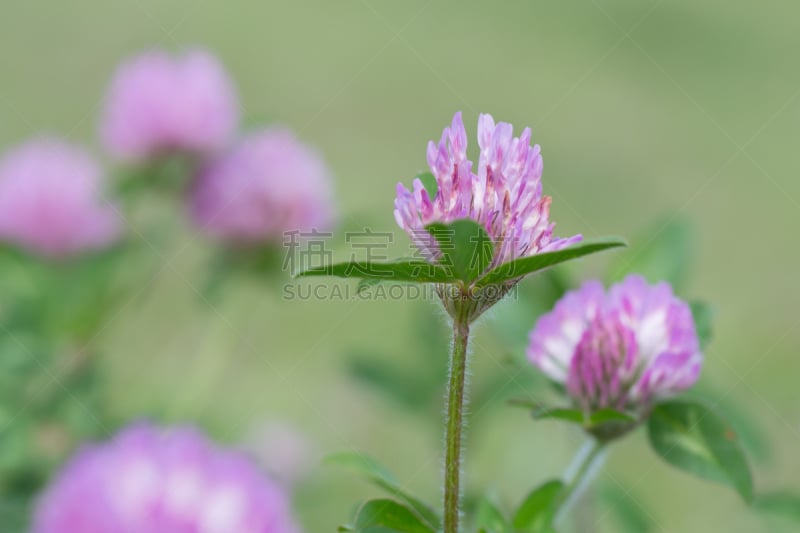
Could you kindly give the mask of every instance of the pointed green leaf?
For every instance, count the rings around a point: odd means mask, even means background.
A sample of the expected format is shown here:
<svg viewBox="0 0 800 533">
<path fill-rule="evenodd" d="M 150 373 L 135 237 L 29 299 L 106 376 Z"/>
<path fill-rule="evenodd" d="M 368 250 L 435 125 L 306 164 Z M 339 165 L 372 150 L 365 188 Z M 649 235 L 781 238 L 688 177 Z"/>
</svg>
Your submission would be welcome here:
<svg viewBox="0 0 800 533">
<path fill-rule="evenodd" d="M 685 219 L 673 216 L 666 220 L 660 220 L 632 241 L 630 249 L 616 256 L 610 267 L 610 282 L 616 282 L 633 273 L 641 275 L 652 283 L 663 281 L 669 282 L 679 293 L 687 280 L 691 261 L 692 237 L 691 226 Z"/>
<path fill-rule="evenodd" d="M 606 237 L 598 239 L 586 240 L 558 251 L 543 253 L 514 260 L 503 264 L 488 272 L 476 282 L 476 286 L 480 287 L 522 277 L 529 274 L 540 271 L 558 264 L 604 250 L 612 248 L 626 246 L 626 242 L 618 237 Z"/>
<path fill-rule="evenodd" d="M 435 533 L 434 529 L 424 523 L 414 511 L 393 500 L 387 499 L 376 499 L 365 502 L 358 511 L 353 530 L 360 533 Z"/>
<path fill-rule="evenodd" d="M 440 528 L 440 518 L 432 508 L 420 500 L 401 489 L 398 482 L 392 473 L 368 455 L 357 452 L 341 452 L 329 455 L 324 460 L 324 464 L 343 466 L 349 468 L 367 479 L 390 494 L 404 501 L 430 526 L 434 529 Z"/>
<path fill-rule="evenodd" d="M 731 426 L 710 409 L 698 403 L 685 400 L 675 400 L 658 405 L 653 411 L 649 421 L 648 428 L 650 443 L 657 454 L 674 466 L 708 480 L 724 483 L 734 487 L 745 501 L 751 501 L 753 496 L 753 488 L 751 475 L 747 460 L 735 432 Z"/>
<path fill-rule="evenodd" d="M 515 514 L 512 522 L 515 530 L 533 533 L 537 533 L 548 530 L 551 525 L 558 507 L 564 484 L 558 480 L 551 480 L 532 490 L 520 505 Z"/>
<path fill-rule="evenodd" d="M 353 377 L 395 403 L 416 412 L 429 407 L 433 402 L 434 390 L 428 380 L 418 372 L 411 371 L 382 359 L 371 353 L 358 353 L 350 355 L 348 362 L 348 370 Z M 438 387 L 435 392 L 438 401 Z"/>
<path fill-rule="evenodd" d="M 701 381 L 688 393 L 688 397 L 701 403 L 713 403 L 719 412 L 724 412 L 727 420 L 733 427 L 747 455 L 761 462 L 768 462 L 773 454 L 772 445 L 763 426 L 762 420 L 737 400 L 722 394 L 705 381 Z"/>
<path fill-rule="evenodd" d="M 619 527 L 619 533 L 649 533 L 656 529 L 650 514 L 641 501 L 632 497 L 628 490 L 616 483 L 608 483 L 601 486 L 598 495 L 605 508 L 613 514 Z"/>
<path fill-rule="evenodd" d="M 475 528 L 488 533 L 506 533 L 509 529 L 508 525 L 503 515 L 491 501 L 487 498 L 483 498 L 480 502 L 477 509 L 475 517 Z"/>
<path fill-rule="evenodd" d="M 530 409 L 532 417 L 536 420 L 551 419 L 556 419 L 563 420 L 581 425 L 588 429 L 610 423 L 618 423 L 633 424 L 637 421 L 635 417 L 629 414 L 609 408 L 605 408 L 594 412 L 587 416 L 582 410 L 568 407 L 553 407 L 525 399 L 512 399 L 508 403 Z"/>
<path fill-rule="evenodd" d="M 555 407 L 546 405 L 539 402 L 530 400 L 525 398 L 517 398 L 509 400 L 509 404 L 522 407 L 531 410 L 531 415 L 535 420 L 550 419 L 559 419 L 581 424 L 584 422 L 584 414 L 580 410 L 567 407 Z"/>
<path fill-rule="evenodd" d="M 761 512 L 783 517 L 788 518 L 800 523 L 800 495 L 790 492 L 781 491 L 758 495 L 755 499 L 753 505 L 754 508 Z"/>
<path fill-rule="evenodd" d="M 360 279 L 357 285 L 357 293 L 359 296 L 374 286 L 375 286 L 383 282 L 380 278 L 364 278 Z"/>
<path fill-rule="evenodd" d="M 380 479 L 389 484 L 397 484 L 394 474 L 367 454 L 347 451 L 330 454 L 323 459 L 323 464 L 341 466 L 348 468 L 358 474 L 368 478 L 375 478 Z"/>
<path fill-rule="evenodd" d="M 632 423 L 636 422 L 636 418 L 629 414 L 608 408 L 604 408 L 592 413 L 588 421 L 589 425 L 593 426 L 610 422 L 621 422 Z"/>
<path fill-rule="evenodd" d="M 441 264 L 452 271 L 455 277 L 466 282 L 470 282 L 482 274 L 487 269 L 493 258 L 493 244 L 484 227 L 476 221 L 469 219 L 460 219 L 447 224 L 441 223 L 430 224 L 426 228 L 436 240 L 442 253 Z"/>
<path fill-rule="evenodd" d="M 333 276 L 345 278 L 366 279 L 376 279 L 382 281 L 426 283 L 430 282 L 443 283 L 456 281 L 450 272 L 440 265 L 435 265 L 421 259 L 400 259 L 391 262 L 381 263 L 354 260 L 306 270 L 296 274 L 296 278 L 316 276 Z"/>
<path fill-rule="evenodd" d="M 580 424 L 584 424 L 584 416 L 583 412 L 577 409 L 565 408 L 558 408 L 542 406 L 532 410 L 531 413 L 532 417 L 536 420 L 551 419 L 557 419 Z"/>
</svg>

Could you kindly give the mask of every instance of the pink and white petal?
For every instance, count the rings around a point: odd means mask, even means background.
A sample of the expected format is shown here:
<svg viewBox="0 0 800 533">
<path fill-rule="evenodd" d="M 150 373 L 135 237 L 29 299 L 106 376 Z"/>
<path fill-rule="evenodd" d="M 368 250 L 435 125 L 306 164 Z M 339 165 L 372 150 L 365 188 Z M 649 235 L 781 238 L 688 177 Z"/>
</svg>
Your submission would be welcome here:
<svg viewBox="0 0 800 533">
<path fill-rule="evenodd" d="M 490 148 L 495 127 L 495 123 L 493 117 L 489 114 L 480 114 L 478 121 L 478 142 L 481 152 L 481 156 Z M 480 160 L 484 160 L 482 156 Z"/>
<path fill-rule="evenodd" d="M 449 130 L 449 135 L 450 147 L 454 161 L 454 162 L 459 163 L 466 160 L 467 140 L 467 136 L 464 124 L 463 123 L 462 114 L 460 111 L 455 113 Z"/>
<path fill-rule="evenodd" d="M 669 350 L 675 352 L 699 353 L 700 349 L 693 315 L 690 306 L 674 296 L 668 308 L 666 319 Z"/>
<path fill-rule="evenodd" d="M 698 380 L 704 357 L 698 352 L 666 352 L 657 356 L 652 363 L 644 372 L 631 390 L 630 399 L 634 401 L 648 402 L 658 398 L 670 397 L 691 387 Z"/>
<path fill-rule="evenodd" d="M 613 286 L 609 292 L 609 307 L 620 310 L 625 324 L 635 330 L 640 357 L 645 361 L 651 361 L 659 354 L 669 349 L 669 331 L 667 320 L 671 305 L 677 301 L 669 284 L 662 282 L 652 286 L 640 275 L 630 275 L 621 282 Z"/>
<path fill-rule="evenodd" d="M 571 245 L 582 241 L 583 239 L 582 234 L 577 234 L 571 237 L 563 238 L 554 238 L 545 246 L 540 249 L 539 253 L 549 252 L 553 252 L 561 250 Z"/>
<path fill-rule="evenodd" d="M 598 281 L 587 281 L 580 289 L 568 292 L 556 305 L 552 311 L 540 317 L 530 334 L 527 352 L 528 359 L 550 378 L 561 383 L 566 381 L 574 351 L 584 332 L 587 324 L 592 320 L 603 303 L 604 291 L 602 284 Z"/>
</svg>

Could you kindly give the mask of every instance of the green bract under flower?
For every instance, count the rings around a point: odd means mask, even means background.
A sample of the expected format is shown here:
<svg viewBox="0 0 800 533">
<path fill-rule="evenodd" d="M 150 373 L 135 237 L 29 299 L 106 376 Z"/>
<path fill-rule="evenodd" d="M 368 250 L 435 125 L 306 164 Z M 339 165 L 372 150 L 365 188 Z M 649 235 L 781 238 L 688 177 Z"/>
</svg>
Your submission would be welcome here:
<svg viewBox="0 0 800 533">
<path fill-rule="evenodd" d="M 551 199 L 541 193 L 542 160 L 539 147 L 530 145 L 531 129 L 525 129 L 519 138 L 512 137 L 513 127 L 505 122 L 496 124 L 490 115 L 480 115 L 477 140 L 481 150 L 477 174 L 472 173 L 472 163 L 466 159 L 467 139 L 460 112 L 456 114 L 451 125 L 445 129 L 439 144 L 429 143 L 428 160 L 432 173 L 414 179 L 413 193 L 399 183 L 395 203 L 395 220 L 410 236 L 419 252 L 417 257 L 385 263 L 352 261 L 304 271 L 298 276 L 329 275 L 382 281 L 436 283 L 439 296 L 452 317 L 471 322 L 507 294 L 520 279 L 529 274 L 584 255 L 625 244 L 619 237 L 585 241 L 580 234 L 564 239 L 553 237 L 553 225 L 548 219 Z"/>
</svg>

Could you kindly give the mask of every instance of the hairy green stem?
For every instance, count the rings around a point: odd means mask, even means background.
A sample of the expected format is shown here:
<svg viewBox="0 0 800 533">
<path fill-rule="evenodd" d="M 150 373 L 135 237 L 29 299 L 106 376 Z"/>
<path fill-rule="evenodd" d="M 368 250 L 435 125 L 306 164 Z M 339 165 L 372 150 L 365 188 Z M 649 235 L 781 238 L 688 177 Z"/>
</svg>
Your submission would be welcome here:
<svg viewBox="0 0 800 533">
<path fill-rule="evenodd" d="M 563 489 L 559 498 L 560 504 L 555 519 L 556 524 L 560 521 L 578 497 L 580 493 L 591 480 L 596 472 L 597 468 L 602 460 L 605 449 L 605 444 L 598 440 L 592 438 L 579 450 L 570 468 L 571 474 L 566 481 Z"/>
<path fill-rule="evenodd" d="M 460 514 L 460 484 L 463 417 L 464 418 L 467 357 L 469 330 L 468 320 L 456 317 L 453 321 L 453 343 L 451 359 L 448 392 L 444 492 L 444 533 L 458 533 Z"/>
</svg>

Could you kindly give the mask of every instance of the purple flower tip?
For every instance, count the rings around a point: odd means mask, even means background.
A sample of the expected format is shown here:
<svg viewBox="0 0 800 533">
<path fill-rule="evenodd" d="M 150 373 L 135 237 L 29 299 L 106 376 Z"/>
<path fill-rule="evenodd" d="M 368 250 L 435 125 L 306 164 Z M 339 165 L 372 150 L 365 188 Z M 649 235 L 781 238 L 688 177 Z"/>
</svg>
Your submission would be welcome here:
<svg viewBox="0 0 800 533">
<path fill-rule="evenodd" d="M 128 60 L 119 67 L 109 87 L 104 114 L 101 125 L 101 137 L 107 149 L 119 159 L 136 162 L 146 160 L 174 151 L 204 153 L 220 149 L 228 142 L 238 125 L 239 109 L 234 85 L 218 60 L 206 51 L 194 50 L 175 57 L 163 51 L 151 51 Z"/>
<path fill-rule="evenodd" d="M 7 152 L 0 161 L 0 240 L 12 243 L 36 254 L 54 258 L 63 257 L 108 245 L 119 236 L 121 220 L 115 207 L 101 200 L 102 170 L 86 151 L 61 140 L 53 138 L 42 138 L 27 142 Z"/>
<path fill-rule="evenodd" d="M 529 360 L 553 380 L 565 384 L 569 394 L 587 411 L 603 408 L 645 410 L 654 400 L 673 395 L 691 387 L 698 378 L 703 360 L 690 307 L 675 296 L 667 283 L 649 284 L 640 276 L 633 275 L 605 291 L 598 281 L 587 282 L 580 289 L 568 292 L 549 314 L 541 316 L 531 334 L 527 353 Z"/>
<path fill-rule="evenodd" d="M 420 182 L 414 182 L 413 193 L 400 183 L 395 201 L 395 220 L 406 231 L 426 258 L 436 258 L 440 253 L 434 240 L 427 234 L 425 227 L 434 222 L 449 222 L 467 217 L 482 224 L 495 244 L 494 266 L 522 257 L 560 249 L 580 240 L 580 235 L 562 239 L 553 236 L 554 225 L 548 221 L 551 198 L 543 195 L 541 181 L 543 165 L 539 144 L 531 146 L 531 130 L 527 127 L 519 137 L 513 137 L 513 126 L 502 122 L 496 124 L 490 114 L 479 115 L 477 137 L 480 150 L 477 173 L 473 173 L 473 163 L 467 159 L 467 136 L 460 111 L 454 115 L 451 125 L 445 128 L 439 143 L 428 142 L 427 161 L 436 180 L 438 191 L 432 196 Z"/>
<path fill-rule="evenodd" d="M 32 533 L 278 533 L 294 533 L 298 531 L 291 519 L 288 498 L 277 485 L 265 478 L 245 456 L 217 448 L 201 434 L 190 428 L 160 429 L 147 424 L 129 426 L 108 443 L 86 447 L 67 464 L 40 498 L 34 516 Z"/>
<path fill-rule="evenodd" d="M 229 150 L 206 164 L 199 173 L 191 198 L 191 211 L 196 223 L 213 236 L 238 244 L 281 243 L 286 232 L 320 230 L 330 229 L 334 219 L 330 171 L 317 151 L 299 141 L 292 132 L 286 129 L 271 128 L 250 134 Z"/>
</svg>

